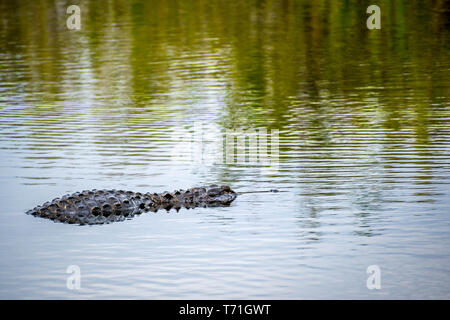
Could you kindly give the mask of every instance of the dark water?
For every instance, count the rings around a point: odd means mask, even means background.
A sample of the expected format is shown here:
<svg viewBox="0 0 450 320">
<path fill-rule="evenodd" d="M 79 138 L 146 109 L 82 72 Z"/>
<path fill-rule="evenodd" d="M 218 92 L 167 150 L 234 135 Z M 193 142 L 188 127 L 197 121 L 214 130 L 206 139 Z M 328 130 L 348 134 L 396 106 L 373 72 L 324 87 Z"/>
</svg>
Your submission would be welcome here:
<svg viewBox="0 0 450 320">
<path fill-rule="evenodd" d="M 367 30 L 367 1 L 96 1 L 0 1 L 0 298 L 144 298 L 159 299 L 198 298 L 379 299 L 450 298 L 450 103 L 449 14 L 444 1 L 381 1 L 381 30 Z M 24 211 L 64 193 L 93 188 L 119 188 L 137 191 L 162 191 L 213 183 L 227 184 L 242 194 L 228 208 L 205 208 L 144 214 L 131 220 L 101 226 L 81 226 L 58 223 L 25 215 Z M 266 163 L 252 151 L 244 158 L 226 161 L 226 132 L 267 132 L 268 141 L 279 141 Z M 81 30 L 68 30 L 66 8 L 77 3 L 81 10 Z M 66 268 L 76 264 L 81 272 L 80 290 L 68 289 Z M 381 289 L 367 289 L 368 266 L 379 266 Z M 279 193 L 255 192 L 279 189 Z"/>
</svg>

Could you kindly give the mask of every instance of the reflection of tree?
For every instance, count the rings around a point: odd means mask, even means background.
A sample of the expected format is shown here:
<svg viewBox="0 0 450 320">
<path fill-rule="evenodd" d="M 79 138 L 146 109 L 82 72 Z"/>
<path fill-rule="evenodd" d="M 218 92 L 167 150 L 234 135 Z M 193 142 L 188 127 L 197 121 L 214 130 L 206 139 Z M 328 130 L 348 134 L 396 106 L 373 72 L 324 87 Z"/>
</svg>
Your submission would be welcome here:
<svg viewBox="0 0 450 320">
<path fill-rule="evenodd" d="M 230 68 L 219 71 L 220 79 L 228 83 L 230 121 L 240 121 L 233 113 L 238 113 L 251 122 L 264 122 L 268 126 L 283 127 L 295 113 L 295 105 L 303 101 L 310 117 L 322 117 L 321 105 L 315 103 L 323 90 L 330 93 L 329 99 L 339 99 L 341 106 L 349 102 L 353 105 L 354 117 L 364 116 L 353 103 L 374 94 L 378 95 L 385 112 L 384 126 L 398 128 L 412 115 L 423 119 L 424 100 L 448 90 L 440 85 L 446 76 L 441 67 L 448 57 L 448 28 L 443 27 L 447 12 L 443 9 L 443 0 L 433 2 L 432 10 L 423 10 L 408 0 L 382 3 L 382 30 L 370 31 L 365 28 L 366 6 L 362 1 L 247 1 L 237 2 L 196 0 L 179 2 L 165 1 L 117 1 L 103 2 L 91 1 L 82 4 L 83 30 L 77 35 L 64 29 L 65 7 L 50 0 L 26 3 L 2 2 L 0 18 L 6 27 L 2 31 L 2 52 L 24 55 L 26 65 L 16 66 L 30 71 L 19 75 L 31 83 L 30 91 L 36 90 L 48 92 L 47 99 L 57 99 L 50 94 L 64 93 L 63 81 L 78 81 L 80 72 L 74 65 L 72 72 L 68 72 L 69 62 L 80 63 L 81 52 L 88 52 L 87 63 L 94 73 L 94 90 L 111 98 L 130 97 L 130 112 L 138 112 L 141 107 L 152 105 L 159 107 L 155 101 L 168 102 L 163 97 L 178 80 L 186 86 L 196 71 L 193 64 L 189 70 L 173 70 L 174 63 L 191 54 L 231 48 L 231 51 L 217 51 L 230 56 L 223 57 Z M 407 89 L 415 95 L 399 111 L 396 91 Z M 415 121 L 414 125 L 423 125 L 423 121 Z M 215 41 L 204 41 L 213 37 Z"/>
<path fill-rule="evenodd" d="M 438 114 L 448 112 L 449 43 L 448 13 L 444 0 L 418 2 L 408 1 L 384 1 L 380 4 L 382 17 L 381 30 L 366 29 L 366 4 L 362 1 L 257 0 L 245 1 L 207 0 L 175 1 L 137 0 L 85 1 L 81 2 L 82 26 L 80 32 L 69 32 L 65 26 L 66 13 L 64 3 L 41 1 L 1 1 L 0 6 L 0 56 L 9 69 L 0 72 L 0 81 L 17 84 L 7 101 L 27 108 L 26 115 L 41 127 L 29 126 L 27 130 L 38 142 L 47 143 L 40 127 L 59 132 L 61 140 L 72 143 L 77 126 L 66 126 L 67 120 L 86 126 L 99 153 L 147 157 L 146 151 L 166 142 L 170 133 L 178 127 L 199 120 L 213 121 L 224 128 L 266 128 L 280 130 L 280 155 L 330 150 L 330 159 L 342 157 L 333 151 L 347 146 L 357 159 L 359 149 L 375 144 L 388 154 L 400 145 L 410 143 L 416 146 L 416 156 L 432 158 L 435 151 L 430 146 L 434 135 L 442 134 L 446 129 Z M 367 130 L 375 130 L 381 140 L 371 140 Z M 423 169 L 421 179 L 427 174 L 432 173 Z M 388 155 L 380 161 L 390 162 Z M 288 142 L 283 144 L 283 134 Z"/>
</svg>

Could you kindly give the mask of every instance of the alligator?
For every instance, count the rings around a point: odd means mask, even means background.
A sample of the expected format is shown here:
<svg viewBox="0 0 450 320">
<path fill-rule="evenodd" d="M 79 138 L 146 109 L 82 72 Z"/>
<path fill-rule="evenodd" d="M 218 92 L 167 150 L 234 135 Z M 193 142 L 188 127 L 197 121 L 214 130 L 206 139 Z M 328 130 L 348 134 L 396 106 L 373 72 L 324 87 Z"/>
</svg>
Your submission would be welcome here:
<svg viewBox="0 0 450 320">
<path fill-rule="evenodd" d="M 237 194 L 228 186 L 211 185 L 206 187 L 196 187 L 186 190 L 178 190 L 171 193 L 166 191 L 162 193 L 144 193 L 120 190 L 86 190 L 62 196 L 26 212 L 28 214 L 38 217 L 50 219 L 56 222 L 84 225 L 103 224 L 129 219 L 144 212 L 150 211 L 155 212 L 160 209 L 164 209 L 168 211 L 174 207 L 177 211 L 183 207 L 188 209 L 198 207 L 206 207 L 229 206 L 232 201 L 236 198 Z"/>
</svg>

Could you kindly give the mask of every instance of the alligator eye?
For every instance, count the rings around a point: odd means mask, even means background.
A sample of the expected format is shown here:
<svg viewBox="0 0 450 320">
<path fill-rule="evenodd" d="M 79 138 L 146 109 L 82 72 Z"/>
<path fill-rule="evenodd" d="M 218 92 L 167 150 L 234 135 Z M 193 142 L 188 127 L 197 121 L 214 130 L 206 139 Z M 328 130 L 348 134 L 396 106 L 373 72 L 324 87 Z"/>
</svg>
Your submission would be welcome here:
<svg viewBox="0 0 450 320">
<path fill-rule="evenodd" d="M 231 190 L 232 189 L 228 186 L 222 186 L 222 189 L 227 192 L 230 192 Z"/>
</svg>

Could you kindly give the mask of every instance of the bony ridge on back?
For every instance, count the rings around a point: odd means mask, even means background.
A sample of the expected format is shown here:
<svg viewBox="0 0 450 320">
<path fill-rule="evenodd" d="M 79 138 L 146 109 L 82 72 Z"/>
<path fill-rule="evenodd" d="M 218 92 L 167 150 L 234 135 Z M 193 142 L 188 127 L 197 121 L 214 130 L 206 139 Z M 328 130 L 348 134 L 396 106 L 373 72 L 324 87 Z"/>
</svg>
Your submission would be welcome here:
<svg viewBox="0 0 450 320">
<path fill-rule="evenodd" d="M 185 190 L 177 190 L 173 192 L 153 193 L 144 193 L 120 190 L 86 190 L 62 196 L 28 211 L 27 214 L 39 217 L 50 219 L 56 222 L 83 224 L 100 224 L 123 220 L 148 211 L 156 212 L 160 209 L 170 210 L 172 208 L 178 210 L 183 207 L 187 208 L 204 207 L 229 206 L 232 201 L 236 198 L 237 194 L 228 186 L 211 185 L 204 187 L 196 187 Z"/>
</svg>

